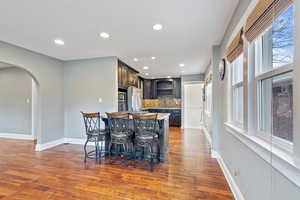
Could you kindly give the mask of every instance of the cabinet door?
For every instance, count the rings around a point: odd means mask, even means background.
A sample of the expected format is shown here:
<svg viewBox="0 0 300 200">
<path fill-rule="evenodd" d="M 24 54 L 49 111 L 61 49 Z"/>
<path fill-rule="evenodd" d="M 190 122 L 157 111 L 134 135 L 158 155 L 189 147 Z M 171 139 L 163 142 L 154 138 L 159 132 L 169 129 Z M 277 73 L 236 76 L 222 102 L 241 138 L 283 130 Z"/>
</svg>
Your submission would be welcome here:
<svg viewBox="0 0 300 200">
<path fill-rule="evenodd" d="M 138 80 L 139 82 L 138 78 L 137 73 L 133 72 L 133 86 L 138 87 Z"/>
<path fill-rule="evenodd" d="M 149 80 L 145 79 L 144 82 L 144 89 L 143 91 L 144 95 L 144 99 L 150 99 L 152 98 L 151 93 L 151 86 L 152 88 L 151 84 L 151 80 Z"/>
<path fill-rule="evenodd" d="M 128 79 L 128 85 L 130 86 L 134 86 L 134 72 L 130 69 L 128 69 L 128 77 L 127 75 Z"/>
<path fill-rule="evenodd" d="M 151 95 L 152 99 L 157 99 L 157 80 L 152 80 L 151 87 L 152 85 L 151 90 Z"/>
<path fill-rule="evenodd" d="M 118 68 L 118 87 L 121 88 L 122 88 L 122 66 L 119 65 Z"/>
<path fill-rule="evenodd" d="M 126 66 L 122 66 L 122 86 L 124 87 L 128 87 L 128 76 L 127 78 L 128 68 Z"/>
<path fill-rule="evenodd" d="M 181 79 L 175 79 L 174 84 L 174 94 L 175 98 L 181 98 Z"/>
</svg>

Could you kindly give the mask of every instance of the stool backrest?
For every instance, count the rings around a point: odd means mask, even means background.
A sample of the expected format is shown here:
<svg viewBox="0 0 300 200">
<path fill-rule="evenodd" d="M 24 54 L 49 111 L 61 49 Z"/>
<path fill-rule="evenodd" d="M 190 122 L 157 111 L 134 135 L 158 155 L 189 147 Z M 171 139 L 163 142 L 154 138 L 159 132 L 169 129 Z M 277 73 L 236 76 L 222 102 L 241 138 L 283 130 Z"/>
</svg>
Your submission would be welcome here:
<svg viewBox="0 0 300 200">
<path fill-rule="evenodd" d="M 158 114 L 132 114 L 134 122 L 134 128 L 135 134 L 152 133 L 156 133 L 157 123 L 157 118 Z"/>
<path fill-rule="evenodd" d="M 114 134 L 123 133 L 127 133 L 130 131 L 129 122 L 129 113 L 106 113 L 107 117 L 108 117 L 108 121 L 109 129 L 111 134 L 114 133 Z"/>
<path fill-rule="evenodd" d="M 82 116 L 83 116 L 86 132 L 87 136 L 89 134 L 95 133 L 100 131 L 100 121 L 101 119 L 100 114 L 99 112 L 93 113 L 85 113 L 81 112 Z"/>
</svg>

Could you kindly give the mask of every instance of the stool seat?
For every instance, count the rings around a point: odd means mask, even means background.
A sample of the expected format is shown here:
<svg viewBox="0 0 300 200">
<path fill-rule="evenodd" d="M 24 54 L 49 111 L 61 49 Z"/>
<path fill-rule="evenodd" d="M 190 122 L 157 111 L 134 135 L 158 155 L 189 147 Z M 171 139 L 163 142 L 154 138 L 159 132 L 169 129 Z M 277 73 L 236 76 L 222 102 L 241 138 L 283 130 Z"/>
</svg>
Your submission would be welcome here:
<svg viewBox="0 0 300 200">
<path fill-rule="evenodd" d="M 128 137 L 127 133 L 121 132 L 123 133 L 113 133 L 112 132 L 111 137 L 122 138 L 127 138 Z"/>
<path fill-rule="evenodd" d="M 90 131 L 87 133 L 85 134 L 92 136 L 104 135 L 108 133 L 107 132 L 105 129 L 101 129 L 101 130 Z"/>
<path fill-rule="evenodd" d="M 143 133 L 144 134 L 137 135 L 136 138 L 138 140 L 149 140 L 158 139 L 158 135 L 157 134 Z"/>
</svg>

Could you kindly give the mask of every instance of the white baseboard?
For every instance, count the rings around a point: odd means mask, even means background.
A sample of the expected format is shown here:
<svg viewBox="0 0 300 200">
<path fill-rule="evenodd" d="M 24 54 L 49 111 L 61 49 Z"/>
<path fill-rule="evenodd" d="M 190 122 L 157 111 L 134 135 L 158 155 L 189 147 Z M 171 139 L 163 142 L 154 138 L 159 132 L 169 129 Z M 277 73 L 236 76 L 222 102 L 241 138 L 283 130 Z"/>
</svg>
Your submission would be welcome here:
<svg viewBox="0 0 300 200">
<path fill-rule="evenodd" d="M 184 129 L 201 129 L 203 127 L 201 126 L 193 126 L 189 127 L 184 127 Z"/>
<path fill-rule="evenodd" d="M 230 172 L 224 161 L 219 153 L 215 151 L 212 151 L 212 158 L 216 158 L 220 166 L 227 181 L 233 194 L 235 198 L 235 200 L 245 200 L 245 199 L 239 188 Z"/>
<path fill-rule="evenodd" d="M 34 139 L 33 135 L 22 134 L 8 133 L 0 133 L 0 138 L 16 139 L 29 140 L 34 140 Z"/>
<path fill-rule="evenodd" d="M 208 141 L 210 145 L 211 147 L 212 145 L 212 141 L 210 133 L 208 131 L 204 125 L 202 128 L 207 140 L 208 140 Z"/>
<path fill-rule="evenodd" d="M 84 145 L 86 141 L 86 139 L 74 138 L 62 138 L 60 139 L 43 144 L 37 144 L 36 147 L 36 151 L 41 151 L 52 148 L 58 145 L 67 143 L 71 144 L 75 144 Z M 89 146 L 93 146 L 96 144 L 92 143 L 88 143 Z"/>
<path fill-rule="evenodd" d="M 41 151 L 52 148 L 58 145 L 63 144 L 64 144 L 64 140 L 65 142 L 64 138 L 60 138 L 62 139 L 55 140 L 47 143 L 41 144 L 36 144 L 36 151 Z"/>
</svg>

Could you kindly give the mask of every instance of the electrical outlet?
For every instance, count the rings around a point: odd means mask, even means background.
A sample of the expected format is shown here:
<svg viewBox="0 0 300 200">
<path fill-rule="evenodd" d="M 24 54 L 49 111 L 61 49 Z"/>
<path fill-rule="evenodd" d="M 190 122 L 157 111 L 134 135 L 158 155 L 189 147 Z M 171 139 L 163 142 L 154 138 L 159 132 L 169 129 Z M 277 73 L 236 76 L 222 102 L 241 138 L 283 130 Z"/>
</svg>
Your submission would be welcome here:
<svg viewBox="0 0 300 200">
<path fill-rule="evenodd" d="M 234 171 L 234 176 L 236 177 L 240 175 L 240 172 L 238 171 Z"/>
<path fill-rule="evenodd" d="M 98 98 L 98 102 L 101 103 L 102 103 L 102 98 Z"/>
</svg>

